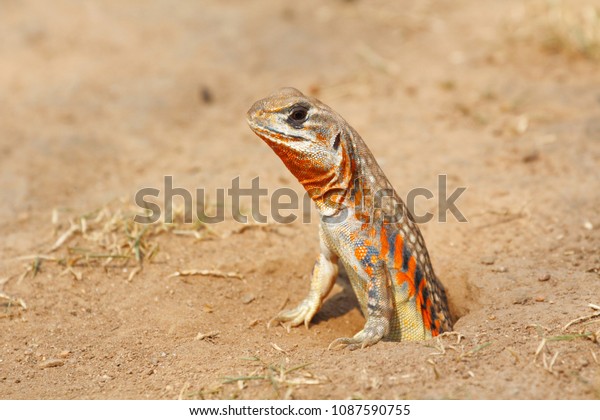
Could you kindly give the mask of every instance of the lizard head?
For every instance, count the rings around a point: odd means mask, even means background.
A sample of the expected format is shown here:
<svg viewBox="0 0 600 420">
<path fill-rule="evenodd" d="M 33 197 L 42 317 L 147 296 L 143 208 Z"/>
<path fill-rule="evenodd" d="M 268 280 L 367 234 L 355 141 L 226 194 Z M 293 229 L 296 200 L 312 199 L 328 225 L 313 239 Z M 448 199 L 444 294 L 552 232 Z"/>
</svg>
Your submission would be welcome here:
<svg viewBox="0 0 600 420">
<path fill-rule="evenodd" d="M 284 88 L 267 97 L 256 102 L 247 113 L 247 120 L 250 127 L 258 136 L 270 146 L 292 173 L 302 184 L 319 206 L 319 200 L 332 200 L 331 193 L 335 191 L 346 192 L 350 184 L 353 171 L 353 163 L 348 125 L 336 112 L 315 98 L 307 97 L 294 88 Z"/>
</svg>

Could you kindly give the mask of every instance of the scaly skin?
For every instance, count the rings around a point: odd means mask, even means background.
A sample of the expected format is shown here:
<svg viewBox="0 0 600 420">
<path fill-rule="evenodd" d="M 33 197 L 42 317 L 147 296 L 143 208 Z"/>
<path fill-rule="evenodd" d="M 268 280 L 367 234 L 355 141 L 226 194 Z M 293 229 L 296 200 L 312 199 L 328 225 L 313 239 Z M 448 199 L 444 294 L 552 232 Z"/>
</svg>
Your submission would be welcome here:
<svg viewBox="0 0 600 420">
<path fill-rule="evenodd" d="M 392 341 L 429 339 L 453 328 L 444 288 L 435 275 L 421 233 L 404 204 L 396 193 L 360 136 L 336 112 L 316 99 L 305 96 L 294 88 L 285 88 L 268 97 L 256 102 L 247 113 L 247 120 L 252 130 L 269 145 L 308 192 L 320 212 L 320 253 L 314 266 L 309 294 L 295 309 L 281 311 L 271 322 L 283 323 L 288 329 L 303 324 L 308 325 L 330 291 L 338 275 L 338 261 L 343 264 L 366 320 L 364 328 L 351 338 L 338 338 L 329 347 L 348 346 L 352 349 L 372 345 L 383 339 Z"/>
</svg>

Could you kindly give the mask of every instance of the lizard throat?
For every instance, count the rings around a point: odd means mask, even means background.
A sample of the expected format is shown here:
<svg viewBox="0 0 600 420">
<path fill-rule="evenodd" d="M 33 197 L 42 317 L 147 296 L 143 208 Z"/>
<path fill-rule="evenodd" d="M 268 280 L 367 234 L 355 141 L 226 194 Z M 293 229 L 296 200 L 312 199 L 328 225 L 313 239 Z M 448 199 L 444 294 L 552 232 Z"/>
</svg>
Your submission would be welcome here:
<svg viewBox="0 0 600 420">
<path fill-rule="evenodd" d="M 314 155 L 306 154 L 291 148 L 282 143 L 263 138 L 279 157 L 291 173 L 298 179 L 321 212 L 330 215 L 338 211 L 342 208 L 349 197 L 352 184 L 352 172 L 351 161 L 344 148 L 342 152 L 342 156 L 339 165 L 330 164 L 318 159 Z"/>
</svg>

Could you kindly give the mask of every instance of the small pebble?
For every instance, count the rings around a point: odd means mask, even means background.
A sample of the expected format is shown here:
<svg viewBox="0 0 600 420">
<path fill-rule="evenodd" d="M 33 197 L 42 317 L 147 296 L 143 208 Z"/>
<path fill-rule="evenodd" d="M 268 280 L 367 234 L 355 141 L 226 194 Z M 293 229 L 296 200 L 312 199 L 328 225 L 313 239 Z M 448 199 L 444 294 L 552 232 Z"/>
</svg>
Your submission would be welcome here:
<svg viewBox="0 0 600 420">
<path fill-rule="evenodd" d="M 530 163 L 536 161 L 540 159 L 540 153 L 537 151 L 532 151 L 524 156 L 521 160 L 525 163 Z"/>
<path fill-rule="evenodd" d="M 529 121 L 528 117 L 524 115 L 521 115 L 516 118 L 514 129 L 519 134 L 524 134 L 527 129 L 529 125 Z"/>
<path fill-rule="evenodd" d="M 543 275 L 539 277 L 538 276 L 538 281 L 542 282 L 550 280 L 551 276 L 549 273 L 547 273 Z"/>
<path fill-rule="evenodd" d="M 214 100 L 214 96 L 211 90 L 206 86 L 202 86 L 199 90 L 199 98 L 203 103 L 208 104 L 212 103 Z"/>
<path fill-rule="evenodd" d="M 503 273 L 505 273 L 509 270 L 506 267 L 502 266 L 495 268 L 492 269 L 492 272 Z"/>
<path fill-rule="evenodd" d="M 495 258 L 491 256 L 488 256 L 481 259 L 481 263 L 485 265 L 493 265 L 495 262 Z"/>
<path fill-rule="evenodd" d="M 523 305 L 528 303 L 531 299 L 531 298 L 527 296 L 523 296 L 518 298 L 513 301 L 513 304 L 518 304 Z"/>
<path fill-rule="evenodd" d="M 241 298 L 243 304 L 248 304 L 255 300 L 255 296 L 253 294 L 249 293 L 244 295 L 243 294 L 242 299 Z"/>
<path fill-rule="evenodd" d="M 541 296 L 537 296 L 536 298 L 535 296 L 535 301 L 538 302 L 543 302 L 545 301 L 545 297 Z"/>
</svg>

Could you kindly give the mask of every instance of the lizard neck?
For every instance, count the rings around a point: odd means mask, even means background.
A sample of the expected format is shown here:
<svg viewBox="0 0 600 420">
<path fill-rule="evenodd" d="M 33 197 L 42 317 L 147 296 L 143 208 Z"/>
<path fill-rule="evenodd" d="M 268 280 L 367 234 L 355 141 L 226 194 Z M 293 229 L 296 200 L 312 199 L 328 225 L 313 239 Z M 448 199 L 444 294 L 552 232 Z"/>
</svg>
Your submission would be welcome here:
<svg viewBox="0 0 600 420">
<path fill-rule="evenodd" d="M 335 162 L 330 157 L 320 158 L 314 154 L 306 153 L 298 153 L 278 144 L 271 144 L 271 147 L 291 172 L 303 186 L 321 214 L 329 216 L 334 215 L 350 204 L 351 197 L 353 194 L 352 189 L 354 188 L 357 162 L 353 155 L 351 146 L 345 142 L 340 142 L 339 161 Z"/>
<path fill-rule="evenodd" d="M 316 170 L 315 176 L 311 177 L 298 178 L 319 210 L 322 215 L 329 216 L 333 216 L 349 206 L 353 206 L 352 200 L 355 194 L 354 190 L 361 181 L 356 175 L 358 174 L 357 168 L 358 164 L 351 141 L 350 136 L 339 134 L 338 137 L 339 162 L 334 165 L 322 166 L 318 164 L 314 166 Z M 343 140 L 339 137 L 343 135 Z"/>
<path fill-rule="evenodd" d="M 339 151 L 339 161 L 336 165 L 326 168 L 311 162 L 315 171 L 316 177 L 297 177 L 323 216 L 333 216 L 345 209 L 350 209 L 356 218 L 360 220 L 368 220 L 373 210 L 373 198 L 376 191 L 381 188 L 388 188 L 389 184 L 372 155 L 358 134 L 351 127 L 348 131 L 344 130 L 340 132 Z M 362 159 L 367 159 L 366 166 Z"/>
</svg>

